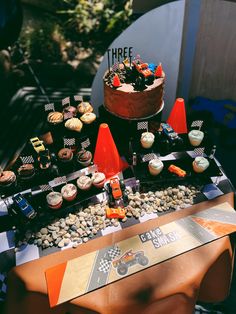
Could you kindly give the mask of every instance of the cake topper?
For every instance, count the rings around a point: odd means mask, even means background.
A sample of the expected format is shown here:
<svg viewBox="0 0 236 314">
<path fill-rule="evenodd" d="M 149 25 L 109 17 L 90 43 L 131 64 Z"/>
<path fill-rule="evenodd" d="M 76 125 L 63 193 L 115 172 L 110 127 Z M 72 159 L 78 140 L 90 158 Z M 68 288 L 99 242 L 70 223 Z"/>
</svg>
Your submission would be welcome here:
<svg viewBox="0 0 236 314">
<path fill-rule="evenodd" d="M 109 73 L 110 71 L 111 66 L 116 62 L 114 61 L 118 61 L 119 64 L 123 59 L 129 58 L 131 64 L 132 55 L 132 51 L 133 47 L 125 47 L 121 48 L 107 48 L 108 68 Z"/>
</svg>

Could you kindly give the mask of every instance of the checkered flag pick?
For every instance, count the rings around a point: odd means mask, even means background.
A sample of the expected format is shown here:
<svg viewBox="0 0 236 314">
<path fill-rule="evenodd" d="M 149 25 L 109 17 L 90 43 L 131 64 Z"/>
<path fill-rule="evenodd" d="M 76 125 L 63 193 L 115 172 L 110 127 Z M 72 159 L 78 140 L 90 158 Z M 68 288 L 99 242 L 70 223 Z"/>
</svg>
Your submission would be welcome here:
<svg viewBox="0 0 236 314">
<path fill-rule="evenodd" d="M 192 122 L 191 126 L 192 128 L 196 127 L 200 128 L 198 129 L 200 130 L 203 124 L 203 121 L 201 120 L 196 120 Z"/>
<path fill-rule="evenodd" d="M 120 248 L 116 246 L 117 247 L 112 248 L 108 250 L 108 254 L 111 260 L 115 259 L 117 257 L 121 254 L 121 252 Z"/>
<path fill-rule="evenodd" d="M 203 147 L 198 147 L 200 148 L 195 148 L 194 151 L 195 155 L 198 156 L 202 156 L 204 153 L 205 148 Z"/>
<path fill-rule="evenodd" d="M 74 101 L 82 102 L 83 101 L 83 97 L 80 95 L 74 95 Z"/>
<path fill-rule="evenodd" d="M 70 147 L 75 145 L 75 138 L 63 138 L 64 146 L 64 147 L 69 146 Z"/>
<path fill-rule="evenodd" d="M 148 121 L 143 121 L 145 122 L 138 122 L 137 125 L 137 130 L 145 130 L 143 129 L 148 130 Z"/>
<path fill-rule="evenodd" d="M 46 104 L 44 107 L 45 111 L 55 111 L 54 103 L 48 103 L 50 104 Z"/>
<path fill-rule="evenodd" d="M 110 267 L 111 263 L 112 262 L 106 259 L 101 259 L 99 268 L 98 269 L 99 271 L 105 273 L 109 272 Z"/>
<path fill-rule="evenodd" d="M 28 155 L 30 156 L 20 156 L 20 158 L 23 164 L 25 164 L 34 163 L 34 159 L 32 155 Z"/>
<path fill-rule="evenodd" d="M 114 72 L 118 70 L 119 68 L 119 63 L 115 63 L 112 67 L 112 69 Z"/>
<path fill-rule="evenodd" d="M 90 146 L 91 142 L 90 144 L 90 140 L 88 137 L 85 141 L 81 142 L 81 147 L 84 149 Z"/>
<path fill-rule="evenodd" d="M 142 157 L 142 161 L 145 162 L 149 161 L 153 159 L 157 159 L 159 157 L 157 155 L 153 153 L 148 153 L 150 154 L 146 154 Z"/>
<path fill-rule="evenodd" d="M 70 104 L 70 97 L 65 97 L 67 98 L 62 99 L 62 105 L 63 107 Z"/>
</svg>

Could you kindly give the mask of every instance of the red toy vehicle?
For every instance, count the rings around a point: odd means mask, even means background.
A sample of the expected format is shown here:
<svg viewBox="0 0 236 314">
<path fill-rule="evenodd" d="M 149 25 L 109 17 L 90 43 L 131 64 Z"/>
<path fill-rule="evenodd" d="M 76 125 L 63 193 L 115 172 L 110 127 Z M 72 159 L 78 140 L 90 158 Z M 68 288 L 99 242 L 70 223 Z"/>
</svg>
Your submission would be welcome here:
<svg viewBox="0 0 236 314">
<path fill-rule="evenodd" d="M 186 171 L 185 171 L 179 167 L 176 166 L 172 164 L 172 165 L 169 166 L 168 171 L 169 171 L 179 176 L 180 177 L 185 177 L 186 175 Z"/>
<path fill-rule="evenodd" d="M 112 208 L 108 207 L 106 209 L 106 214 L 107 218 L 111 218 L 109 219 L 115 218 L 122 219 L 126 216 L 125 209 L 120 207 L 116 208 Z"/>
<path fill-rule="evenodd" d="M 128 267 L 133 265 L 135 264 L 139 264 L 143 266 L 146 266 L 148 263 L 148 258 L 145 256 L 143 251 L 132 252 L 132 249 L 123 254 L 119 259 L 118 259 L 112 262 L 113 266 L 113 267 L 117 268 L 117 272 L 119 275 L 123 275 L 127 274 L 128 270 Z"/>
<path fill-rule="evenodd" d="M 125 186 L 124 181 L 116 177 L 112 177 L 114 178 L 111 178 L 109 183 L 107 184 L 109 201 L 110 205 L 114 206 L 117 203 L 123 202 L 122 206 L 126 206 L 128 203 L 128 199 L 127 195 L 125 191 Z M 121 206 L 121 204 L 119 204 L 120 206 Z"/>
<path fill-rule="evenodd" d="M 149 76 L 153 76 L 153 75 L 152 71 L 148 68 L 148 64 L 146 63 L 138 63 L 134 61 L 133 60 L 133 64 L 138 72 L 145 78 L 148 78 Z"/>
</svg>

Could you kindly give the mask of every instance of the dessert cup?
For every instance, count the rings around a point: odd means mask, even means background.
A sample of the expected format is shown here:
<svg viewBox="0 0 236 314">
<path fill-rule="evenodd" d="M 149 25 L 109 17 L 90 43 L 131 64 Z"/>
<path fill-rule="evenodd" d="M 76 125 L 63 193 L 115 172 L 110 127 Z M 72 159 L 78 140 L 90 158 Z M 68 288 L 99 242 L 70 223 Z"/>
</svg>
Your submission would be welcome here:
<svg viewBox="0 0 236 314">
<path fill-rule="evenodd" d="M 192 130 L 188 133 L 188 137 L 191 145 L 195 147 L 200 145 L 204 137 L 204 133 L 202 131 L 198 130 Z"/>
<path fill-rule="evenodd" d="M 151 175 L 155 176 L 159 174 L 162 170 L 164 166 L 163 162 L 160 159 L 156 158 L 157 159 L 153 159 L 149 161 L 148 168 Z"/>
</svg>

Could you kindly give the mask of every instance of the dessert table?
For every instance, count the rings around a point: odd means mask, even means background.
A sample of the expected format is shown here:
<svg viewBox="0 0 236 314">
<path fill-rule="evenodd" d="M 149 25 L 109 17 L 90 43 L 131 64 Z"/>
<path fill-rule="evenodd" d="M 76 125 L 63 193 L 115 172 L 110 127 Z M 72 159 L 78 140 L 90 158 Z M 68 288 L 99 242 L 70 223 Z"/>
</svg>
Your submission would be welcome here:
<svg viewBox="0 0 236 314">
<path fill-rule="evenodd" d="M 5 313 L 81 313 L 99 313 L 103 314 L 114 313 L 192 313 L 197 300 L 208 302 L 217 302 L 226 298 L 229 290 L 232 272 L 233 252 L 229 236 L 224 237 L 144 270 L 75 299 L 71 301 L 50 309 L 45 278 L 45 271 L 51 267 L 76 257 L 80 256 L 154 227 L 159 226 L 224 202 L 228 202 L 232 207 L 234 203 L 234 194 L 231 192 L 214 199 L 199 203 L 183 210 L 167 214 L 107 235 L 93 240 L 74 249 L 69 249 L 46 256 L 13 268 L 8 275 L 8 288 Z"/>
</svg>

